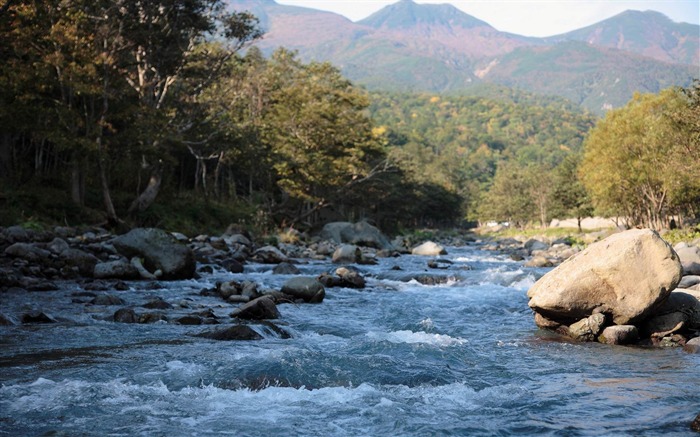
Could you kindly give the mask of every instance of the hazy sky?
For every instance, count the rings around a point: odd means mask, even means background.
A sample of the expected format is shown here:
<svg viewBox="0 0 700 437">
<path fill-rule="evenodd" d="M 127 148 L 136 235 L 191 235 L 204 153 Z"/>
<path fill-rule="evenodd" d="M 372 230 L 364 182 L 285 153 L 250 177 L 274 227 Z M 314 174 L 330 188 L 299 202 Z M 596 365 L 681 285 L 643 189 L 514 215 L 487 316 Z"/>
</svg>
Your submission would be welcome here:
<svg viewBox="0 0 700 437">
<path fill-rule="evenodd" d="M 467 13 L 490 24 L 498 30 L 528 36 L 549 36 L 584 27 L 615 15 L 625 10 L 655 10 L 663 13 L 674 21 L 700 24 L 700 1 L 696 0 L 637 1 L 627 0 L 489 0 L 416 0 L 420 4 L 428 3 L 433 4 L 450 3 Z M 343 15 L 354 21 L 362 19 L 397 0 L 276 0 L 281 4 L 302 6 L 335 12 Z"/>
</svg>

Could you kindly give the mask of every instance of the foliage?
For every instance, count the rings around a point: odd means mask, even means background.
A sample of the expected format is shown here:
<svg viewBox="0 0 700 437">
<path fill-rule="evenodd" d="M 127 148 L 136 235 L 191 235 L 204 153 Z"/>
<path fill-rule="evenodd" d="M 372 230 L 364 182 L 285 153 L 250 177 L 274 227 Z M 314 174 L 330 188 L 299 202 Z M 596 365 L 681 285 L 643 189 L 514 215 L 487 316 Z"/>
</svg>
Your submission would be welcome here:
<svg viewBox="0 0 700 437">
<path fill-rule="evenodd" d="M 700 171 L 696 165 L 700 146 L 689 133 L 689 128 L 677 122 L 678 114 L 683 114 L 682 119 L 693 120 L 697 115 L 696 104 L 677 89 L 667 89 L 658 94 L 636 95 L 626 107 L 610 112 L 591 132 L 585 143 L 585 152 L 580 173 L 597 209 L 607 214 L 627 217 L 630 225 L 640 224 L 658 229 L 664 227 L 670 215 L 694 215 L 700 192 Z M 670 115 L 676 113 L 676 123 Z"/>
</svg>

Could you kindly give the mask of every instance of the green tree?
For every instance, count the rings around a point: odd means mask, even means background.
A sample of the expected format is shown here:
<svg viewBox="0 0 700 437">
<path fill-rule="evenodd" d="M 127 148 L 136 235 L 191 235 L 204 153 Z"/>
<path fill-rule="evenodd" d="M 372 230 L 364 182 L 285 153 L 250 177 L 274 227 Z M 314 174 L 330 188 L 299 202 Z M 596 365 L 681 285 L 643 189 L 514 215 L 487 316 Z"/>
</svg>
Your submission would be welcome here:
<svg viewBox="0 0 700 437">
<path fill-rule="evenodd" d="M 681 129 L 671 121 L 668 113 L 683 113 L 689 109 L 688 103 L 677 89 L 667 89 L 658 94 L 638 94 L 623 108 L 609 112 L 590 133 L 585 143 L 585 151 L 581 169 L 581 177 L 597 209 L 609 214 L 627 217 L 630 225 L 640 224 L 657 229 L 664 226 L 669 216 L 687 209 L 688 192 L 697 192 L 698 171 L 688 163 L 697 157 L 698 144 L 685 140 L 689 134 L 687 130 Z"/>
</svg>

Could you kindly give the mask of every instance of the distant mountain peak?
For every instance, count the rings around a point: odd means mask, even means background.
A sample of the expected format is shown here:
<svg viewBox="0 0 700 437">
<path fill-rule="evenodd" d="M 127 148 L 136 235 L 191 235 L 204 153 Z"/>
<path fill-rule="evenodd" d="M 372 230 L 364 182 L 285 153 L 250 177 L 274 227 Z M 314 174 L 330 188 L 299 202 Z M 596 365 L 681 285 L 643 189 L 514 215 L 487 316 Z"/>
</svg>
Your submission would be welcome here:
<svg viewBox="0 0 700 437">
<path fill-rule="evenodd" d="M 379 29 L 405 29 L 423 25 L 435 26 L 440 25 L 465 28 L 486 27 L 491 28 L 489 24 L 465 13 L 450 4 L 419 4 L 411 0 L 399 0 L 398 2 L 387 6 L 357 23 Z"/>
</svg>

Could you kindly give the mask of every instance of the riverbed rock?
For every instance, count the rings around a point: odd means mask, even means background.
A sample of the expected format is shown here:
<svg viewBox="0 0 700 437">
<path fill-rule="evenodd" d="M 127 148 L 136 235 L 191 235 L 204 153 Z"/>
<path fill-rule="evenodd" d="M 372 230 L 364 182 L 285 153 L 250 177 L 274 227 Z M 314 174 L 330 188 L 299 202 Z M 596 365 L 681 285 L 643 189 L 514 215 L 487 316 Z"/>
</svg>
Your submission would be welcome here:
<svg viewBox="0 0 700 437">
<path fill-rule="evenodd" d="M 550 246 L 546 243 L 542 241 L 535 239 L 530 239 L 525 242 L 524 246 L 528 253 L 528 254 L 532 255 L 534 251 L 544 251 L 548 250 Z"/>
<path fill-rule="evenodd" d="M 696 275 L 685 275 L 687 276 L 683 276 L 677 288 L 682 289 L 686 289 L 694 286 L 698 284 L 700 284 L 700 276 Z"/>
<path fill-rule="evenodd" d="M 5 249 L 4 253 L 8 256 L 35 262 L 42 260 L 48 259 L 51 254 L 51 252 L 30 243 L 19 242 L 11 245 Z"/>
<path fill-rule="evenodd" d="M 676 252 L 680 259 L 683 269 L 685 275 L 700 275 L 700 247 L 694 246 L 677 246 Z"/>
<path fill-rule="evenodd" d="M 523 264 L 527 267 L 539 268 L 543 268 L 552 267 L 553 265 L 552 261 L 544 256 L 535 256 Z"/>
<path fill-rule="evenodd" d="M 603 330 L 606 323 L 606 318 L 604 314 L 600 313 L 596 313 L 569 326 L 569 335 L 574 339 L 580 341 L 595 341 L 598 336 Z"/>
<path fill-rule="evenodd" d="M 249 320 L 256 320 L 277 319 L 280 317 L 280 313 L 275 304 L 272 298 L 266 296 L 262 296 L 251 301 L 234 310 L 230 315 L 232 317 Z"/>
<path fill-rule="evenodd" d="M 365 280 L 358 271 L 345 267 L 341 267 L 335 270 L 335 274 L 340 280 L 336 286 L 351 288 L 360 289 L 364 288 L 366 284 Z"/>
<path fill-rule="evenodd" d="M 99 295 L 90 301 L 90 304 L 95 305 L 104 306 L 123 305 L 125 302 L 120 297 L 112 295 Z"/>
<path fill-rule="evenodd" d="M 138 323 L 139 318 L 136 314 L 133 309 L 129 308 L 121 308 L 114 313 L 113 318 L 114 322 L 121 323 Z"/>
<path fill-rule="evenodd" d="M 60 253 L 60 258 L 62 259 L 66 266 L 73 267 L 71 266 L 77 267 L 82 276 L 90 277 L 93 274 L 95 265 L 101 261 L 98 258 L 91 254 L 79 249 L 68 248 Z"/>
<path fill-rule="evenodd" d="M 195 335 L 196 336 L 220 341 L 249 340 L 260 340 L 264 338 L 248 325 L 235 325 L 228 328 L 205 332 Z"/>
<path fill-rule="evenodd" d="M 615 234 L 598 243 L 593 244 L 545 275 L 528 291 L 529 305 L 533 310 L 555 321 L 571 321 L 580 320 L 596 312 L 609 314 L 616 325 L 633 324 L 642 320 L 664 301 L 680 281 L 682 269 L 679 259 L 673 250 L 656 232 L 649 230 L 632 230 Z"/>
<path fill-rule="evenodd" d="M 300 273 L 300 270 L 294 265 L 288 262 L 283 262 L 274 267 L 272 271 L 273 274 L 284 275 L 295 275 Z"/>
<path fill-rule="evenodd" d="M 658 338 L 685 330 L 695 330 L 700 329 L 700 291 L 685 289 L 675 289 L 663 303 L 643 324 L 643 331 L 647 334 Z"/>
<path fill-rule="evenodd" d="M 444 247 L 434 242 L 430 241 L 427 241 L 415 247 L 411 251 L 412 255 L 425 256 L 435 256 L 448 254 Z"/>
<path fill-rule="evenodd" d="M 355 245 L 351 245 L 345 244 L 340 246 L 333 252 L 332 259 L 332 263 L 345 264 L 360 263 L 362 260 L 362 252 L 360 248 Z"/>
<path fill-rule="evenodd" d="M 11 243 L 22 242 L 26 242 L 30 240 L 30 236 L 28 231 L 20 226 L 11 226 L 3 230 L 3 236 Z"/>
<path fill-rule="evenodd" d="M 273 246 L 268 245 L 260 248 L 255 251 L 252 256 L 255 261 L 266 264 L 279 264 L 285 262 L 289 262 L 289 258 L 277 248 Z"/>
<path fill-rule="evenodd" d="M 613 325 L 605 328 L 602 333 L 598 337 L 598 341 L 602 343 L 613 345 L 623 345 L 635 343 L 639 337 L 639 333 L 637 327 L 633 325 Z"/>
<path fill-rule="evenodd" d="M 320 238 L 324 240 L 330 240 L 340 244 L 350 244 L 371 247 L 378 249 L 385 249 L 390 250 L 394 248 L 388 238 L 377 228 L 364 221 L 353 224 L 348 222 L 332 222 L 325 225 L 320 233 Z"/>
<path fill-rule="evenodd" d="M 97 279 L 112 279 L 131 280 L 139 278 L 139 273 L 137 269 L 129 263 L 123 260 L 116 260 L 102 263 L 98 263 L 94 266 L 93 273 L 93 277 Z"/>
<path fill-rule="evenodd" d="M 684 346 L 684 351 L 694 354 L 699 354 L 700 352 L 700 337 L 696 337 L 689 340 L 688 340 Z M 700 414 L 697 419 L 695 420 L 700 420 Z M 700 429 L 697 430 L 700 431 Z"/>
<path fill-rule="evenodd" d="M 325 290 L 323 286 L 316 278 L 304 277 L 296 277 L 288 280 L 282 287 L 281 292 L 297 299 L 301 299 L 308 303 L 321 303 L 325 297 Z"/>
<path fill-rule="evenodd" d="M 46 313 L 41 311 L 33 311 L 35 312 L 25 314 L 22 316 L 21 321 L 22 324 L 43 324 L 58 323 L 53 317 Z"/>
<path fill-rule="evenodd" d="M 132 230 L 128 233 L 115 238 L 112 243 L 119 253 L 129 258 L 138 257 L 143 258 L 145 266 L 151 273 L 159 269 L 162 273 L 162 280 L 189 279 L 195 277 L 196 265 L 194 254 L 190 248 L 180 243 L 168 233 L 162 230 L 154 228 L 138 228 Z"/>
</svg>

